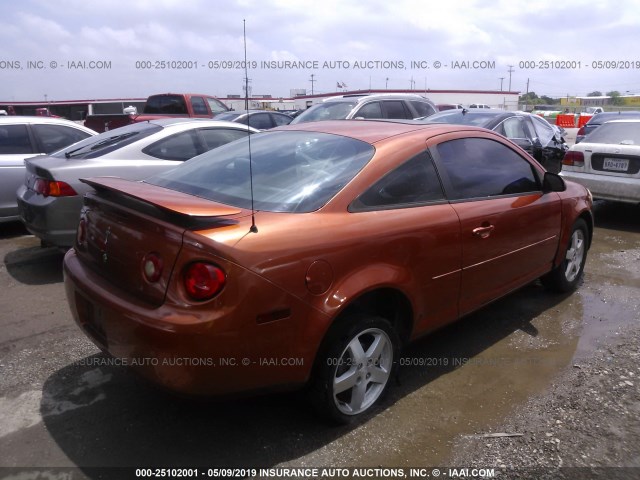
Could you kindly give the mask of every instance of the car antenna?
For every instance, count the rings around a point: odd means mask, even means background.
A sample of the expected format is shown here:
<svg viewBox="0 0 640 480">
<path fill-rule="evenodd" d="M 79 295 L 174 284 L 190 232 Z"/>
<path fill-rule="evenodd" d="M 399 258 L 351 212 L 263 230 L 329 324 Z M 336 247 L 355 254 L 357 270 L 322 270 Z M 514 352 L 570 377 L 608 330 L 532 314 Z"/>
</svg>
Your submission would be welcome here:
<svg viewBox="0 0 640 480">
<path fill-rule="evenodd" d="M 252 224 L 249 231 L 257 234 L 258 230 L 255 220 L 254 197 L 253 185 L 252 168 L 251 141 L 251 134 L 249 122 L 250 114 L 249 109 L 248 84 L 249 82 L 248 77 L 247 58 L 246 35 L 246 19 L 243 19 L 243 30 L 244 52 L 245 85 L 245 105 L 247 112 L 247 127 L 248 137 L 249 159 L 250 186 L 251 202 L 251 212 Z"/>
</svg>

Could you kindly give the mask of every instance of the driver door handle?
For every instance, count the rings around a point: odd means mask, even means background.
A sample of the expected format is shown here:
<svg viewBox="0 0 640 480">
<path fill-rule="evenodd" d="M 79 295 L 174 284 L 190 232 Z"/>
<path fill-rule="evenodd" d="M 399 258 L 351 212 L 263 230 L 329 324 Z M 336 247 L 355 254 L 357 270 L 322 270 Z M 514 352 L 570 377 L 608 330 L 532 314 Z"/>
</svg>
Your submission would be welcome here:
<svg viewBox="0 0 640 480">
<path fill-rule="evenodd" d="M 495 228 L 495 226 L 493 225 L 489 225 L 487 226 L 483 226 L 475 228 L 474 228 L 472 232 L 474 235 L 484 239 L 489 237 L 491 233 Z"/>
</svg>

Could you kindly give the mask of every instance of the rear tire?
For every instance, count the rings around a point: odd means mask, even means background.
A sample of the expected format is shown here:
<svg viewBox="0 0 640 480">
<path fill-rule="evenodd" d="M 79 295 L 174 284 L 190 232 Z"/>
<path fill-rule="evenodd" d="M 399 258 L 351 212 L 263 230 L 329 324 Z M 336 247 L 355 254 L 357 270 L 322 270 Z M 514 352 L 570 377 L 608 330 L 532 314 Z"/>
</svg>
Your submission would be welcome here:
<svg viewBox="0 0 640 480">
<path fill-rule="evenodd" d="M 569 292 L 575 290 L 582 278 L 587 255 L 588 243 L 588 230 L 586 222 L 582 219 L 578 219 L 575 223 L 565 252 L 565 257 L 561 263 L 549 273 L 540 278 L 543 284 L 549 290 L 561 293 Z"/>
<path fill-rule="evenodd" d="M 330 331 L 317 358 L 316 367 L 309 392 L 311 403 L 322 416 L 334 423 L 347 424 L 366 416 L 385 394 L 396 368 L 400 345 L 400 341 L 397 333 L 388 321 L 380 317 L 364 314 L 356 314 L 345 318 Z"/>
</svg>

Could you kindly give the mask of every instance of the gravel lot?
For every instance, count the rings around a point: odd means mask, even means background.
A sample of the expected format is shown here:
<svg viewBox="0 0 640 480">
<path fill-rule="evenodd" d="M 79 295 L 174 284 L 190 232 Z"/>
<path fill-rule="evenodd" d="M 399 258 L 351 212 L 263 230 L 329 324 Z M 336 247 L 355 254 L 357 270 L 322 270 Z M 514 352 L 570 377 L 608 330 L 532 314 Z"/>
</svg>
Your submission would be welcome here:
<svg viewBox="0 0 640 480">
<path fill-rule="evenodd" d="M 501 478 L 640 478 L 640 226 L 639 208 L 602 203 L 596 206 L 596 230 L 583 285 L 572 295 L 550 295 L 536 282 L 408 348 L 403 357 L 410 364 L 403 367 L 386 401 L 372 418 L 362 424 L 336 428 L 320 423 L 297 392 L 234 401 L 196 402 L 179 399 L 151 387 L 120 367 L 106 364 L 106 359 L 72 322 L 62 286 L 61 252 L 43 248 L 18 225 L 0 227 L 0 452 L 0 478 L 38 478 L 33 467 L 76 467 L 73 478 L 99 478 L 90 467 L 200 466 L 213 467 L 466 467 L 495 468 Z"/>
</svg>

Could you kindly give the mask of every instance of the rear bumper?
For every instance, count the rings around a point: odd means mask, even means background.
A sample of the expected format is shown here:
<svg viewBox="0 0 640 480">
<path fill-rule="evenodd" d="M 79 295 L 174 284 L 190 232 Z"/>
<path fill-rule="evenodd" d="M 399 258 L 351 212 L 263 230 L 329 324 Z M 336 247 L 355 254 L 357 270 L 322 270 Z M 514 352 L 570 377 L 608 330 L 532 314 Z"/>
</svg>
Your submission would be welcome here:
<svg viewBox="0 0 640 480">
<path fill-rule="evenodd" d="M 18 209 L 20 218 L 30 232 L 45 242 L 49 244 L 61 247 L 71 247 L 74 243 L 82 205 L 82 196 L 66 197 L 44 197 L 22 185 L 17 192 Z"/>
<path fill-rule="evenodd" d="M 241 280 L 241 296 L 260 289 L 260 296 L 271 297 L 276 305 L 280 298 L 291 308 L 289 317 L 263 323 L 257 321 L 263 314 L 261 303 L 249 298 L 237 305 L 223 301 L 210 303 L 208 309 L 191 309 L 187 306 L 163 304 L 159 307 L 150 307 L 111 284 L 85 266 L 72 248 L 64 258 L 64 279 L 67 298 L 75 321 L 87 336 L 102 350 L 118 359 L 118 365 L 126 365 L 158 385 L 182 394 L 193 395 L 233 395 L 246 392 L 291 389 L 304 384 L 310 375 L 314 355 L 321 338 L 310 338 L 302 334 L 306 323 L 314 320 L 309 307 L 251 273 L 241 269 L 227 273 Z"/>
<path fill-rule="evenodd" d="M 640 179 L 614 176 L 608 175 L 602 175 L 562 170 L 560 175 L 567 179 L 580 184 L 588 188 L 591 192 L 594 198 L 635 204 L 640 203 Z"/>
</svg>

